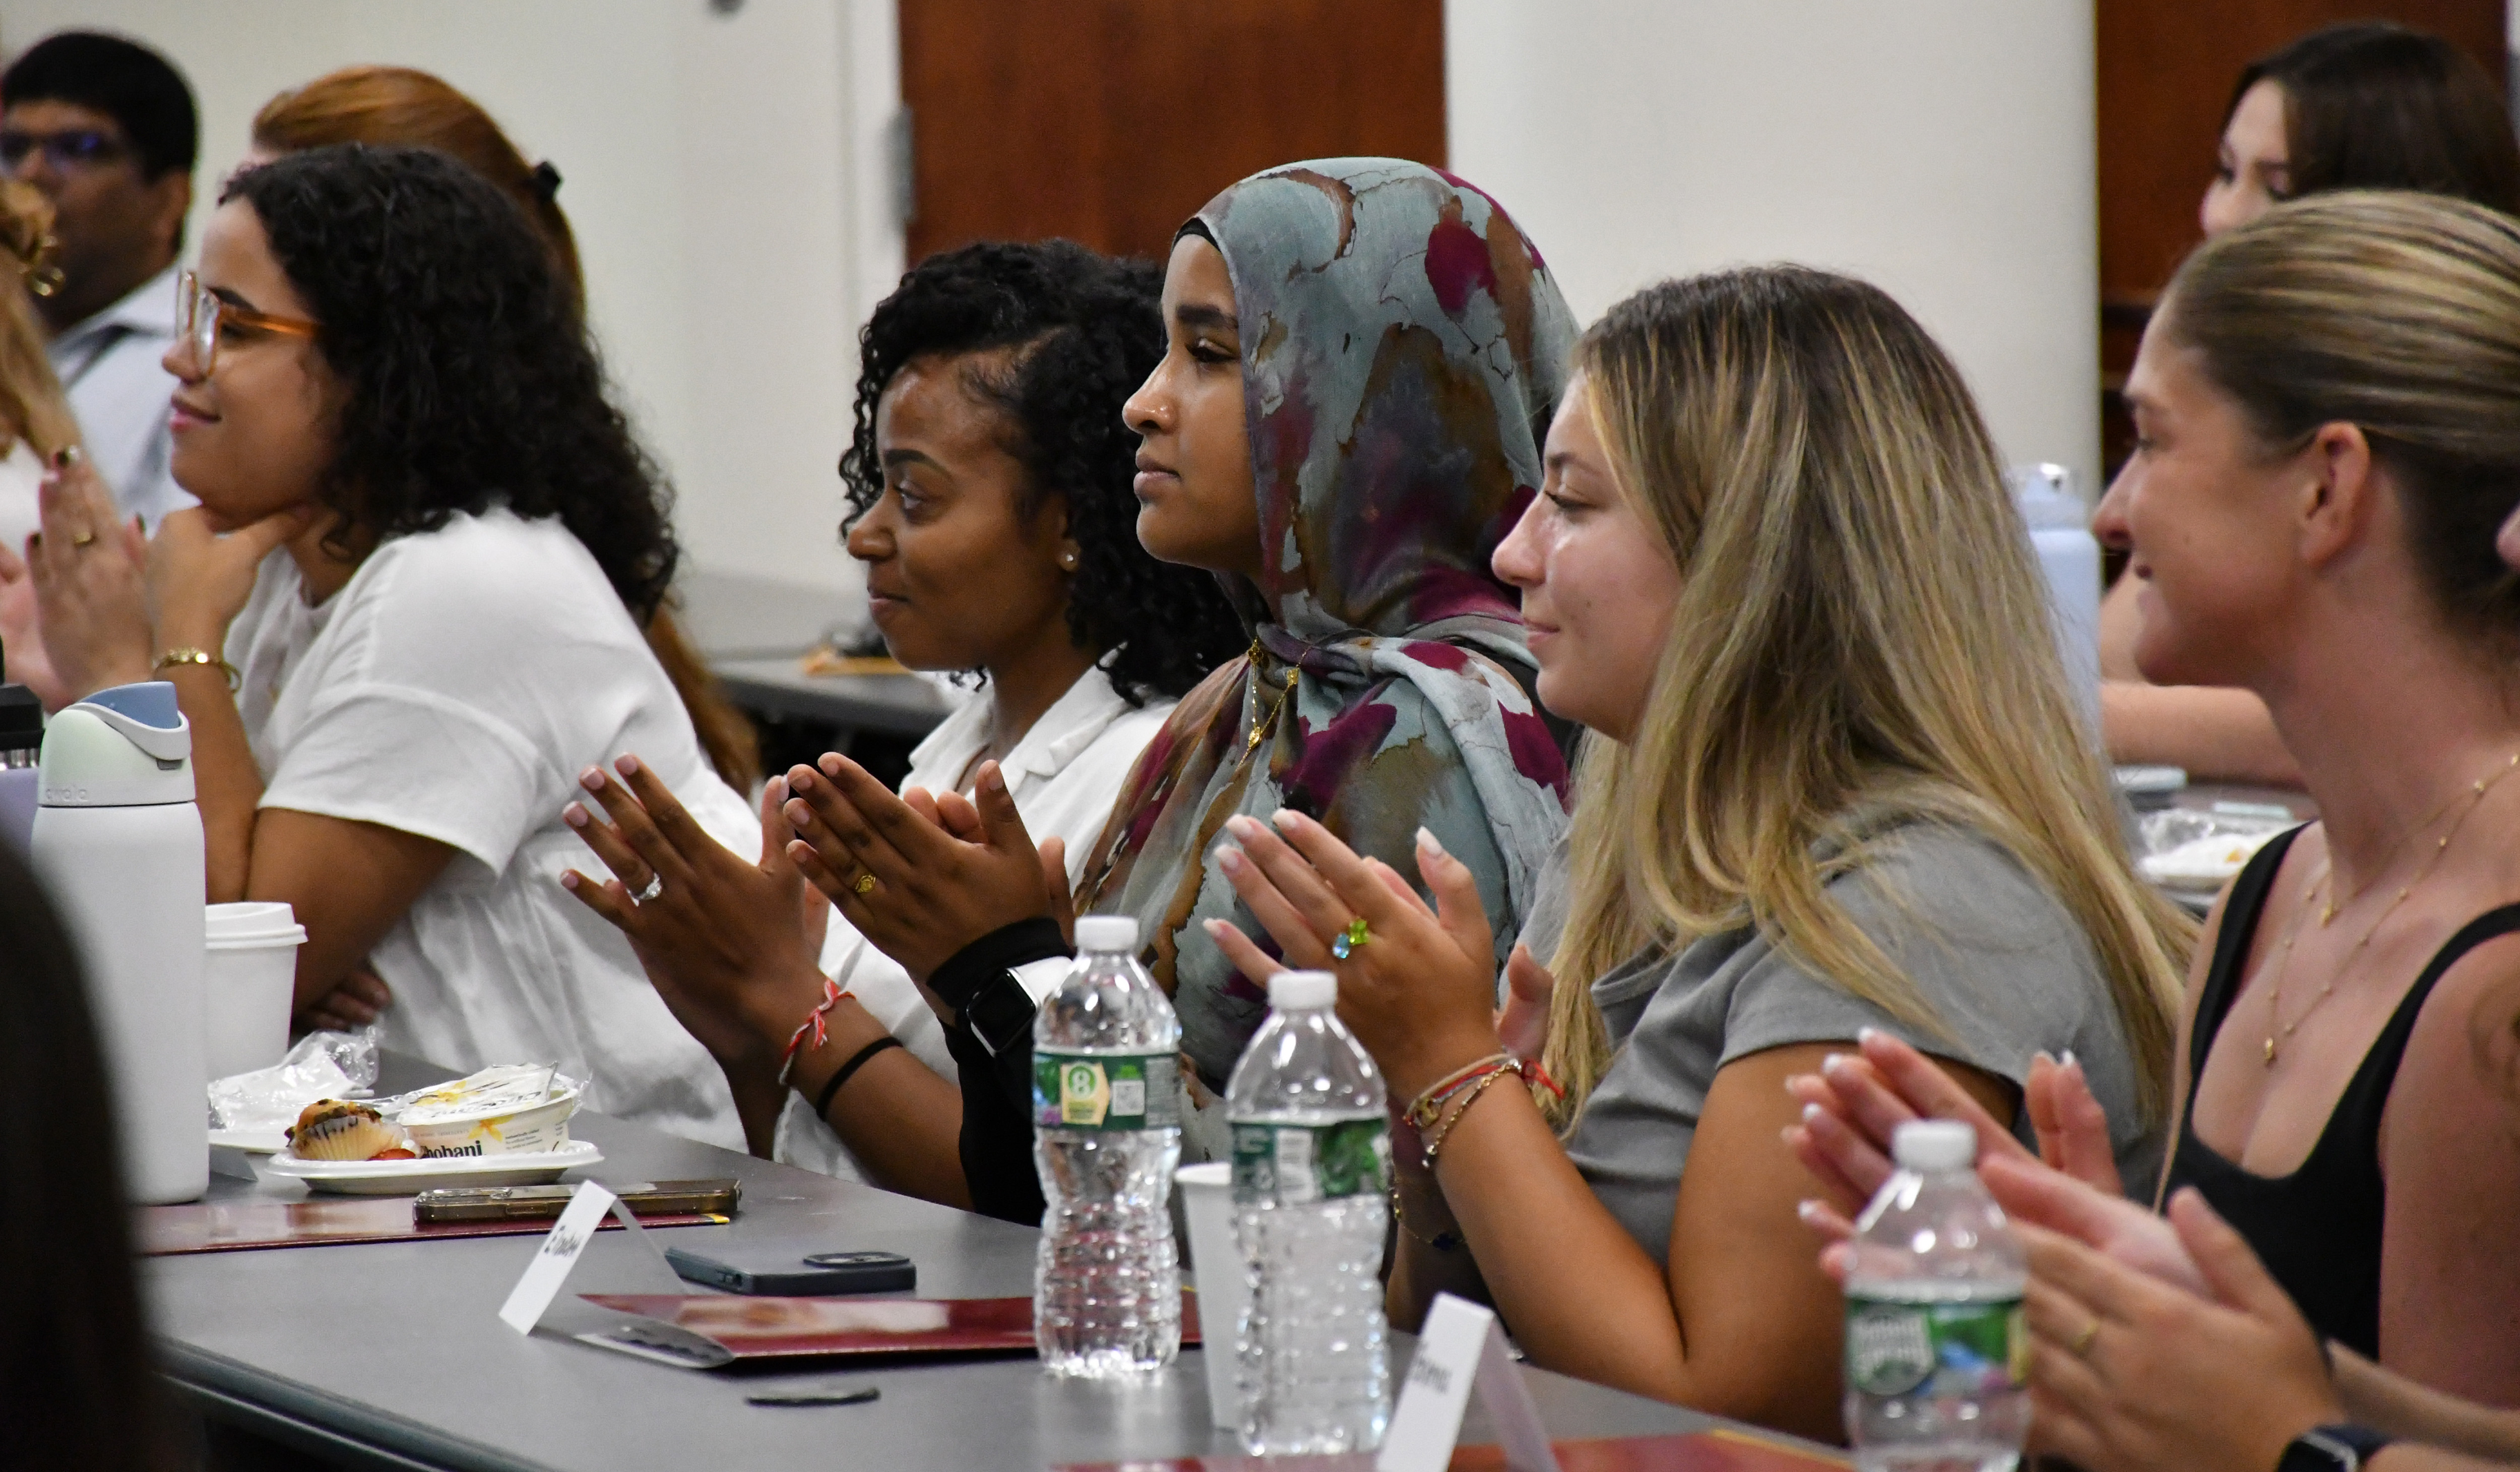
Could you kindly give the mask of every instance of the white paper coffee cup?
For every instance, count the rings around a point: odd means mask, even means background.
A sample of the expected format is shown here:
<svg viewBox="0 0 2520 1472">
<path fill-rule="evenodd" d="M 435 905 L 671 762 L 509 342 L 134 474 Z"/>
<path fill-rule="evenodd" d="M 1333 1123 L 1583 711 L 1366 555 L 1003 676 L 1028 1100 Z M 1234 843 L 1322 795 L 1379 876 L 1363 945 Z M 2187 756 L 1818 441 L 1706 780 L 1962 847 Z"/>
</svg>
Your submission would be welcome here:
<svg viewBox="0 0 2520 1472">
<path fill-rule="evenodd" d="M 286 901 L 248 901 L 205 906 L 204 1044 L 207 1077 L 217 1080 L 277 1065 L 287 1053 L 297 949 L 306 937 Z"/>
<path fill-rule="evenodd" d="M 1248 1290 L 1247 1270 L 1235 1232 L 1231 1164 L 1212 1162 L 1179 1168 L 1176 1176 L 1190 1242 L 1202 1340 L 1201 1349 L 1213 1425 L 1229 1432 L 1239 1426 L 1241 1409 L 1237 1361 L 1238 1325 Z"/>
</svg>

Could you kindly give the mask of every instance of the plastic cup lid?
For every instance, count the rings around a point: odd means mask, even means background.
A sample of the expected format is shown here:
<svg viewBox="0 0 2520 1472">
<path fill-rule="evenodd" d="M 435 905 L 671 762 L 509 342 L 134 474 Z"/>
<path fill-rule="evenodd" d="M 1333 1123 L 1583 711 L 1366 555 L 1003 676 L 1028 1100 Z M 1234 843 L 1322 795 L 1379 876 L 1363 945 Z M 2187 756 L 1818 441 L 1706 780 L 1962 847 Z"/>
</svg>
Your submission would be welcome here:
<svg viewBox="0 0 2520 1472">
<path fill-rule="evenodd" d="M 292 907 L 287 901 L 245 901 L 205 905 L 204 940 L 213 946 L 245 944 L 298 943 L 304 940 L 304 930 L 294 920 Z"/>
<path fill-rule="evenodd" d="M 1137 947 L 1138 924 L 1134 917 L 1123 915 L 1087 915 L 1076 920 L 1076 943 L 1081 951 L 1107 952 L 1128 952 Z"/>
<path fill-rule="evenodd" d="M 1961 1170 L 1973 1164 L 1977 1143 L 1974 1129 L 1963 1122 L 1945 1120 L 1920 1120 L 1900 1124 L 1893 1132 L 1893 1154 L 1899 1168 L 1922 1173 Z"/>
<path fill-rule="evenodd" d="M 1272 1008 L 1280 1011 L 1321 1009 L 1334 1005 L 1337 994 L 1337 979 L 1332 973 L 1322 971 L 1289 971 L 1275 973 L 1269 980 L 1269 997 Z"/>
</svg>

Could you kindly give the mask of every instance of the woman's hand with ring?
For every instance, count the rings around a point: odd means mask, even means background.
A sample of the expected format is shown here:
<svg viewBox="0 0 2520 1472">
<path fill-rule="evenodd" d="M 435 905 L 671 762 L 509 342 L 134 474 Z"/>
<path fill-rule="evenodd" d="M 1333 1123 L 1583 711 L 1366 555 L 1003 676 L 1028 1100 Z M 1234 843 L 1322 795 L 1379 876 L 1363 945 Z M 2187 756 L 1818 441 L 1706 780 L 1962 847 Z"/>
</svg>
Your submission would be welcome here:
<svg viewBox="0 0 2520 1472">
<path fill-rule="evenodd" d="M 1406 1099 L 1454 1069 L 1499 1051 L 1492 934 L 1473 875 L 1421 828 L 1418 848 L 1418 870 L 1437 899 L 1432 909 L 1386 864 L 1361 857 L 1318 822 L 1289 810 L 1275 814 L 1276 832 L 1244 815 L 1226 824 L 1237 845 L 1219 848 L 1215 859 L 1252 915 L 1279 944 L 1282 962 L 1273 959 L 1232 924 L 1212 920 L 1206 929 L 1229 960 L 1257 984 L 1282 968 L 1334 970 L 1340 978 L 1338 1013 L 1382 1067 L 1396 1099 Z M 1344 959 L 1333 953 L 1342 939 L 1350 943 Z"/>
<path fill-rule="evenodd" d="M 152 679 L 153 630 L 143 573 L 148 557 L 147 544 L 136 525 L 118 525 L 112 498 L 87 459 L 65 451 L 42 479 L 38 498 L 42 529 L 28 548 L 27 570 L 32 578 L 45 648 L 62 695 L 72 701 L 107 687 Z"/>
<path fill-rule="evenodd" d="M 983 762 L 975 776 L 975 799 L 968 803 L 952 794 L 915 801 L 894 795 L 845 757 L 827 753 L 815 768 L 797 766 L 788 776 L 790 799 L 783 809 L 797 838 L 788 849 L 797 867 L 868 940 L 922 983 L 962 948 L 1012 923 L 1038 917 L 1062 918 L 1067 904 L 1063 846 L 1055 838 L 1036 851 L 995 762 Z"/>
<path fill-rule="evenodd" d="M 571 869 L 561 881 L 578 899 L 624 933 L 668 1008 L 729 1072 L 730 1079 L 774 1080 L 787 1037 L 821 999 L 823 978 L 817 966 L 820 938 L 805 922 L 805 885 L 786 852 L 790 834 L 780 812 L 786 797 L 784 779 L 770 779 L 763 804 L 763 850 L 757 864 L 745 860 L 710 837 L 645 764 L 626 755 L 616 764 L 617 777 L 590 766 L 580 783 L 610 822 L 572 803 L 562 815 L 615 878 L 600 883 Z M 652 898 L 633 899 L 652 884 L 661 886 Z"/>
<path fill-rule="evenodd" d="M 2023 1309 L 2034 1341 L 2031 1361 L 2035 1447 L 2095 1472 L 2157 1467 L 2257 1469 L 2275 1466 L 2285 1446 L 2305 1429 L 2347 1419 L 2314 1332 L 2245 1243 L 2190 1190 L 2172 1200 L 2169 1223 L 2202 1274 L 2203 1295 L 2173 1287 L 2068 1237 L 2024 1222 L 2019 1228 L 2031 1271 Z"/>
</svg>

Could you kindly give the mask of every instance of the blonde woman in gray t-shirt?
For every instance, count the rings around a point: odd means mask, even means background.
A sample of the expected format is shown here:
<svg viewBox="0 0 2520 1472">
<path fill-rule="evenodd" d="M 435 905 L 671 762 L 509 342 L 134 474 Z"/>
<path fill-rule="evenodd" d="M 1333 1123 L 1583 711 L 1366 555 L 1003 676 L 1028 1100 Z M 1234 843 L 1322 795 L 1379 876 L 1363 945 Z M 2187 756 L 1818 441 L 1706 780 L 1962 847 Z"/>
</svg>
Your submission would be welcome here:
<svg viewBox="0 0 2520 1472">
<path fill-rule="evenodd" d="M 2133 875 L 2097 755 L 2068 692 L 2026 539 L 1958 372 L 1911 316 L 1873 287 L 1813 270 L 1775 266 L 1664 283 L 1624 301 L 1588 334 L 1547 443 L 1545 484 L 1495 562 L 1521 590 L 1545 704 L 1591 728 L 1556 901 L 1565 915 L 1550 972 L 1518 949 L 1504 1014 L 1474 891 L 1451 857 L 1422 838 L 1417 856 L 1431 911 L 1395 872 L 1358 859 L 1308 818 L 1236 819 L 1220 863 L 1288 964 L 1336 970 L 1342 1014 L 1385 1071 L 1404 1121 L 1394 1317 L 1412 1323 L 1431 1286 L 1479 1275 L 1531 1358 L 1564 1372 L 1823 1439 L 1838 1437 L 1839 1295 L 1815 1266 L 1794 1209 L 1815 1187 L 1780 1137 L 1799 1110 L 1783 1083 L 1875 1026 L 1930 1050 L 1998 1118 L 2015 1119 L 2034 1058 L 2070 1049 L 2125 1132 L 2113 1144 L 2131 1162 L 2156 1148 L 2187 927 Z M 1279 966 L 1230 924 L 1209 934 L 1255 980 Z"/>
</svg>

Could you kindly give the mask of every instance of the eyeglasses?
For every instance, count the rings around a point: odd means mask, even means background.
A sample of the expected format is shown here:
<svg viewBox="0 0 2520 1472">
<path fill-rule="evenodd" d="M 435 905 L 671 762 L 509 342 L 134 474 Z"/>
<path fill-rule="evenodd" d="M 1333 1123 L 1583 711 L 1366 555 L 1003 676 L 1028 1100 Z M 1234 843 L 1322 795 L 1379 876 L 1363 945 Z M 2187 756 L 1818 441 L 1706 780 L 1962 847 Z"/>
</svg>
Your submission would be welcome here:
<svg viewBox="0 0 2520 1472">
<path fill-rule="evenodd" d="M 93 128 L 45 133 L 12 129 L 0 132 L 0 167 L 13 175 L 22 171 L 32 157 L 39 151 L 55 170 L 64 172 L 101 168 L 124 157 L 128 151 L 122 141 L 110 132 Z"/>
<path fill-rule="evenodd" d="M 309 320 L 260 313 L 226 300 L 201 284 L 196 273 L 188 269 L 180 274 L 176 327 L 178 341 L 187 344 L 203 378 L 213 371 L 222 338 L 239 331 L 274 333 L 313 340 L 319 325 Z"/>
</svg>

